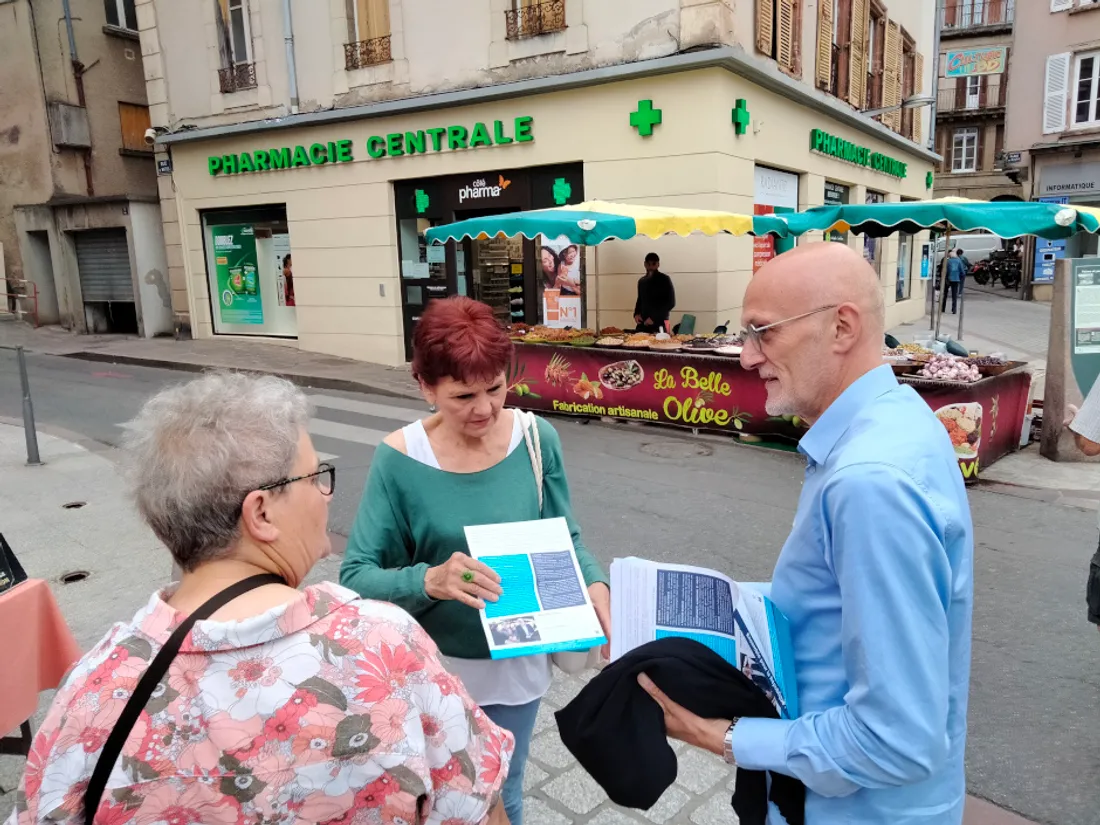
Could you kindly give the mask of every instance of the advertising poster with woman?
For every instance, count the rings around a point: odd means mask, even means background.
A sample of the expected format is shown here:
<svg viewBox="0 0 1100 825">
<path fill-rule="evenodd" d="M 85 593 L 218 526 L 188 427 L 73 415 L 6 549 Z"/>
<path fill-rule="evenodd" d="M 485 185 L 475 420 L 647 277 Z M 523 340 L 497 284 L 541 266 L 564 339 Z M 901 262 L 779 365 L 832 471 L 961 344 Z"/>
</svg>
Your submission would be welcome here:
<svg viewBox="0 0 1100 825">
<path fill-rule="evenodd" d="M 579 246 L 564 236 L 552 240 L 540 235 L 539 241 L 539 282 L 542 295 L 542 316 L 544 324 L 551 327 L 582 327 L 582 314 L 583 276 L 582 265 L 583 257 Z"/>
</svg>

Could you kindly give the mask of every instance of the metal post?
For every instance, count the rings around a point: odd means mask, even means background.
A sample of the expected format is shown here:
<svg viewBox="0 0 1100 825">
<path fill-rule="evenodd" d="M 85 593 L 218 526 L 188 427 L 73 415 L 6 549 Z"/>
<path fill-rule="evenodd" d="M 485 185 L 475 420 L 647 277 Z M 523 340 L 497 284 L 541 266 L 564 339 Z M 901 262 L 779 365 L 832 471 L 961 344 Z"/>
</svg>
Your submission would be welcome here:
<svg viewBox="0 0 1100 825">
<path fill-rule="evenodd" d="M 946 299 L 947 266 L 950 253 L 951 227 L 949 223 L 945 231 L 944 254 L 941 268 L 940 281 L 940 297 L 936 307 L 942 306 Z M 942 309 L 936 315 L 936 321 L 933 340 L 938 342 L 942 317 Z"/>
<path fill-rule="evenodd" d="M 25 353 L 23 347 L 16 347 L 17 359 L 22 391 L 22 407 L 27 453 L 27 466 L 38 466 L 42 464 L 39 453 L 31 395 L 25 359 Z"/>
<path fill-rule="evenodd" d="M 964 273 L 959 289 L 959 313 L 957 339 L 960 343 L 963 339 L 963 325 L 965 309 L 965 293 L 966 273 Z"/>
<path fill-rule="evenodd" d="M 931 78 L 932 80 L 930 118 L 928 133 L 928 148 L 931 151 L 935 152 L 938 108 L 941 33 L 945 14 L 945 4 L 940 0 L 935 3 L 934 34 L 932 53 L 933 58 Z"/>
</svg>

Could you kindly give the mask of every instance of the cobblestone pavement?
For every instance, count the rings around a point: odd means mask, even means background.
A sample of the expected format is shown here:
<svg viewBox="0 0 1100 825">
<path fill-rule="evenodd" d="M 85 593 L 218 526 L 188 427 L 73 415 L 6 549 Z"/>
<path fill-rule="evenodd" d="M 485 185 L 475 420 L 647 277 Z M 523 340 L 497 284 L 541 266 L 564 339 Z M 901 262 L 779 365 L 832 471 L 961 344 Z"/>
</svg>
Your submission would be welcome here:
<svg viewBox="0 0 1100 825">
<path fill-rule="evenodd" d="M 571 700 L 593 674 L 566 676 L 559 672 L 539 711 L 525 779 L 526 792 L 524 825 L 647 825 L 730 825 L 739 821 L 732 810 L 733 772 L 721 759 L 676 742 L 672 744 L 678 755 L 679 769 L 676 783 L 669 788 L 654 807 L 644 812 L 625 809 L 611 803 L 603 791 L 576 762 L 560 740 L 553 714 Z"/>
</svg>

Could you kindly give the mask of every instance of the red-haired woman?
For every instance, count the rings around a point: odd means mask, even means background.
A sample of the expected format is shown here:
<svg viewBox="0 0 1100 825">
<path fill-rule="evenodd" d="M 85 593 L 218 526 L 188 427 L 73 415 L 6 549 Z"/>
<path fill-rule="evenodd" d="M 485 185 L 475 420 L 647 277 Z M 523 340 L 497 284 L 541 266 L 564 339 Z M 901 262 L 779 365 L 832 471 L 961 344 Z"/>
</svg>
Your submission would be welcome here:
<svg viewBox="0 0 1100 825">
<path fill-rule="evenodd" d="M 393 602 L 415 616 L 437 643 L 451 671 L 461 678 L 471 696 L 497 724 L 515 734 L 516 747 L 502 797 L 512 825 L 522 825 L 523 773 L 539 703 L 551 683 L 551 662 L 546 654 L 491 661 L 478 611 L 501 595 L 499 579 L 491 569 L 468 556 L 465 526 L 560 517 L 567 519 L 586 583 L 606 634 L 610 631 L 610 594 L 604 572 L 585 547 L 572 513 L 559 436 L 548 422 L 537 420 L 543 460 L 543 499 L 541 514 L 534 472 L 519 415 L 505 408 L 506 372 L 514 347 L 488 306 L 463 296 L 431 302 L 415 329 L 413 371 L 433 414 L 389 435 L 376 452 L 342 567 L 341 583 L 368 598 Z M 455 717 L 455 726 L 464 731 L 465 720 Z"/>
</svg>

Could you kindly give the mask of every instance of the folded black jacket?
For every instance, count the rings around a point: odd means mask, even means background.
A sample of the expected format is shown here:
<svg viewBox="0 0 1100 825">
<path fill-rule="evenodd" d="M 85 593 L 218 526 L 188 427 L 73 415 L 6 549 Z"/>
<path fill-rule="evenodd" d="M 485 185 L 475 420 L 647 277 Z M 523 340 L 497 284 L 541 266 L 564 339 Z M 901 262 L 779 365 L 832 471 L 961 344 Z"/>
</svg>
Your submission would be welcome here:
<svg viewBox="0 0 1100 825">
<path fill-rule="evenodd" d="M 638 684 L 637 675 L 644 672 L 675 702 L 704 718 L 764 717 L 778 718 L 777 710 L 758 686 L 706 646 L 688 639 L 668 638 L 646 644 L 628 653 L 595 677 L 568 706 L 555 714 L 563 743 L 615 804 L 645 810 L 652 807 L 677 776 L 677 758 L 667 741 L 663 710 Z M 732 806 L 742 825 L 766 825 L 769 794 L 766 772 L 738 768 Z M 800 780 L 773 772 L 769 796 L 790 825 L 804 825 L 805 787 Z"/>
</svg>

